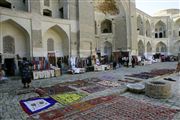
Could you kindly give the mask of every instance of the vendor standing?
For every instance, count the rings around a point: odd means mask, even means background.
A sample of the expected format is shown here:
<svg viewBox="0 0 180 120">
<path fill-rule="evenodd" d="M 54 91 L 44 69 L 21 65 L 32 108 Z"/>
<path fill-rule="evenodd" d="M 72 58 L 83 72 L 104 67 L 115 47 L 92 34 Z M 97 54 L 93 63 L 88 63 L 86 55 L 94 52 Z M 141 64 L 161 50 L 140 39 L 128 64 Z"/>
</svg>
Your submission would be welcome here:
<svg viewBox="0 0 180 120">
<path fill-rule="evenodd" d="M 32 75 L 31 68 L 29 68 L 33 65 L 26 59 L 28 58 L 24 57 L 21 65 L 21 72 L 22 82 L 24 86 L 23 88 L 29 88 L 30 86 L 31 81 L 32 77 Z"/>
<path fill-rule="evenodd" d="M 57 64 L 60 69 L 60 72 L 62 76 L 62 66 L 61 59 L 58 59 Z"/>
</svg>

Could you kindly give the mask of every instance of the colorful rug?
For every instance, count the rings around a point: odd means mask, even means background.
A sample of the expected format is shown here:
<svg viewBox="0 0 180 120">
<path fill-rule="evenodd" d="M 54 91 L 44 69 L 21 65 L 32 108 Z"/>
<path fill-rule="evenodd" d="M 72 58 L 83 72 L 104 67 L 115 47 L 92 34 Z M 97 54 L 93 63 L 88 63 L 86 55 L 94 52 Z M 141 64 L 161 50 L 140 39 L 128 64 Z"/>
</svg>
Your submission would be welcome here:
<svg viewBox="0 0 180 120">
<path fill-rule="evenodd" d="M 101 80 L 101 79 L 94 77 L 92 78 L 90 78 L 89 82 L 94 82 L 94 83 L 102 81 Z"/>
<path fill-rule="evenodd" d="M 121 84 L 115 81 L 111 81 L 103 80 L 99 82 L 98 83 L 98 84 L 109 87 L 117 87 L 121 86 Z"/>
<path fill-rule="evenodd" d="M 167 107 L 152 105 L 154 104 L 147 103 L 143 101 L 139 101 L 125 97 L 121 96 L 105 96 L 107 97 L 102 97 L 94 99 L 81 103 L 76 104 L 65 108 L 57 109 L 42 113 L 34 115 L 30 117 L 33 120 L 37 119 L 44 120 L 62 120 L 60 119 L 67 120 L 173 120 L 174 115 L 178 112 L 180 112 L 179 110 L 167 108 Z M 86 105 L 85 109 L 83 108 L 84 106 L 82 105 Z"/>
<path fill-rule="evenodd" d="M 66 105 L 74 103 L 80 100 L 87 95 L 84 95 L 86 94 L 73 92 L 71 93 L 67 93 L 59 94 L 51 96 L 53 99 L 62 104 Z"/>
<path fill-rule="evenodd" d="M 87 80 L 86 81 L 84 80 L 77 80 L 77 82 L 76 80 L 72 86 L 76 87 L 77 88 L 85 87 L 94 85 L 95 84 L 91 83 Z"/>
<path fill-rule="evenodd" d="M 116 78 L 111 75 L 104 75 L 100 77 L 100 79 L 105 80 L 114 80 Z"/>
<path fill-rule="evenodd" d="M 165 107 L 157 106 L 150 104 L 142 102 L 129 99 L 124 97 L 125 98 L 121 97 L 117 99 L 115 99 L 98 108 L 96 107 L 92 109 L 86 110 L 87 111 L 77 113 L 72 115 L 66 116 L 61 117 L 61 119 L 66 120 L 94 120 L 96 119 L 101 120 L 133 120 L 173 120 L 174 115 L 178 112 L 178 111 L 174 109 L 170 109 Z"/>
<path fill-rule="evenodd" d="M 58 120 L 62 118 L 64 116 L 66 116 L 74 114 L 88 110 L 97 107 L 97 105 L 105 103 L 110 101 L 116 97 L 117 96 L 112 95 L 110 96 L 105 96 L 93 99 L 83 102 L 74 104 L 70 106 L 63 108 L 55 109 L 42 113 L 38 114 L 34 114 L 30 116 L 29 120 L 33 120 L 37 119 L 44 120 Z"/>
<path fill-rule="evenodd" d="M 106 88 L 107 90 L 107 87 L 99 85 L 94 85 L 96 86 L 93 86 L 81 88 L 81 90 L 85 91 L 89 93 L 93 93 L 105 90 Z"/>
<path fill-rule="evenodd" d="M 143 81 L 141 80 L 137 80 L 129 78 L 125 78 L 125 80 L 118 80 L 119 82 L 124 83 L 138 83 Z"/>
<path fill-rule="evenodd" d="M 33 114 L 41 111 L 48 108 L 56 103 L 56 101 L 51 98 L 33 98 L 35 99 L 26 100 L 22 100 L 19 102 L 24 111 L 28 114 Z"/>
<path fill-rule="evenodd" d="M 153 69 L 155 70 L 151 70 L 151 72 L 143 72 L 138 74 L 126 75 L 125 76 L 138 78 L 145 79 L 153 78 L 159 76 L 161 76 L 167 74 L 171 74 L 176 71 L 174 70 L 176 69 Z"/>
<path fill-rule="evenodd" d="M 43 88 L 41 87 L 35 90 L 35 92 L 39 94 L 40 96 L 47 95 L 52 95 L 62 93 L 75 91 L 75 90 L 67 86 L 63 86 L 60 84 L 56 84 L 56 85 L 49 87 L 45 87 Z"/>
</svg>

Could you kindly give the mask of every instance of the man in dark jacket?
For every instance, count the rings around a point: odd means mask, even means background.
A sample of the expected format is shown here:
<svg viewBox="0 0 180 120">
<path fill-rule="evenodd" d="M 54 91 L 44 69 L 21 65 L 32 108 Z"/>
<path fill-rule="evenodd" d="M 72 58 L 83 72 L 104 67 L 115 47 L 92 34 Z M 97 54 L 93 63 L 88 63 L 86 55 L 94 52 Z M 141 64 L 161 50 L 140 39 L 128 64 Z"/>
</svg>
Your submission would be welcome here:
<svg viewBox="0 0 180 120">
<path fill-rule="evenodd" d="M 30 85 L 32 77 L 32 72 L 30 67 L 33 65 L 28 61 L 26 57 L 24 57 L 21 65 L 21 72 L 22 82 L 24 86 L 24 88 L 28 88 L 27 87 L 29 88 L 30 87 L 29 83 Z"/>
</svg>

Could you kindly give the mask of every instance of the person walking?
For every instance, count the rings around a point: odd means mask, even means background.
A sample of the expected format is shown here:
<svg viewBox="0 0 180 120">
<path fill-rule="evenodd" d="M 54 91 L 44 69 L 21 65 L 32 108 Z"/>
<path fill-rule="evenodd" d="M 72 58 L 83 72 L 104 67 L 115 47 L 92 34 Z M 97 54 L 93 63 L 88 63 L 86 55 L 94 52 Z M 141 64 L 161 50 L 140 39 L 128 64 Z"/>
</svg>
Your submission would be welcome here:
<svg viewBox="0 0 180 120">
<path fill-rule="evenodd" d="M 115 70 L 117 65 L 116 61 L 114 59 L 113 64 L 113 70 Z"/>
<path fill-rule="evenodd" d="M 118 57 L 119 67 L 120 68 L 122 66 L 123 62 L 122 61 L 122 57 Z"/>
<path fill-rule="evenodd" d="M 135 59 L 132 55 L 131 64 L 132 62 L 132 68 L 136 67 L 135 66 Z"/>
<path fill-rule="evenodd" d="M 62 76 L 62 66 L 61 59 L 58 59 L 57 63 L 58 67 L 59 69 L 60 67 L 60 72 Z"/>
<path fill-rule="evenodd" d="M 32 65 L 27 59 L 26 57 L 23 57 L 23 60 L 21 66 L 21 74 L 22 82 L 24 86 L 23 88 L 29 88 L 30 86 L 31 81 L 32 77 L 32 75 L 31 68 L 30 68 Z"/>
</svg>

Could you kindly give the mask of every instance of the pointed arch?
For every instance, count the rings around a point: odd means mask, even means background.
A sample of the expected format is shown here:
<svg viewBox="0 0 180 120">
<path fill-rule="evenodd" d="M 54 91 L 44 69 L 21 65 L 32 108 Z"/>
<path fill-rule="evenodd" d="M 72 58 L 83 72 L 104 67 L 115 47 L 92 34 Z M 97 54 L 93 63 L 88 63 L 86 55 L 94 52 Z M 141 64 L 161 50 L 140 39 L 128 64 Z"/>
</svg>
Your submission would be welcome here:
<svg viewBox="0 0 180 120">
<path fill-rule="evenodd" d="M 158 21 L 155 25 L 155 38 L 166 38 L 167 37 L 166 32 L 167 34 L 166 25 L 163 21 L 159 20 L 161 21 Z"/>
<path fill-rule="evenodd" d="M 161 53 L 167 52 L 167 48 L 166 44 L 162 43 L 164 42 L 159 42 L 156 46 L 156 52 L 163 52 Z"/>
<path fill-rule="evenodd" d="M 109 55 L 107 56 L 111 55 L 112 51 L 112 44 L 110 42 L 106 41 L 105 43 L 104 41 L 104 54 Z"/>
<path fill-rule="evenodd" d="M 104 33 L 112 33 L 112 21 L 107 19 L 106 19 L 102 21 L 101 24 L 101 32 Z"/>
<path fill-rule="evenodd" d="M 45 33 L 43 36 L 43 46 L 44 50 L 48 53 L 48 51 L 51 49 L 47 47 L 50 47 L 46 45 L 48 44 L 47 43 L 51 44 L 51 48 L 52 46 L 51 50 L 55 51 L 53 52 L 58 52 L 58 56 L 56 57 L 68 56 L 70 54 L 69 51 L 70 53 L 69 48 L 69 41 L 67 33 L 58 25 L 53 25 L 55 26 L 50 27 Z M 53 42 L 55 43 L 52 43 Z"/>
<path fill-rule="evenodd" d="M 2 22 L 1 21 L 2 29 L 4 31 L 1 31 L 3 38 L 3 53 L 6 54 L 11 54 L 12 57 L 13 55 L 17 54 L 22 57 L 29 57 L 30 55 L 30 51 L 31 53 L 30 48 L 31 48 L 30 37 L 29 33 L 27 32 L 25 28 L 24 28 L 19 24 L 13 20 L 11 19 L 7 19 L 9 20 L 6 20 Z"/>
<path fill-rule="evenodd" d="M 147 45 L 147 52 L 150 53 L 152 52 L 152 47 L 150 42 L 148 42 Z"/>
<path fill-rule="evenodd" d="M 176 44 L 174 44 L 175 50 L 174 48 L 175 52 L 176 53 L 180 53 L 180 40 L 174 43 Z"/>
<path fill-rule="evenodd" d="M 178 18 L 175 22 L 174 26 L 175 32 L 176 33 L 174 33 L 176 37 L 180 36 L 180 18 Z"/>
<path fill-rule="evenodd" d="M 145 51 L 145 48 L 143 43 L 141 39 L 138 43 L 138 54 L 139 56 L 143 56 Z"/>
</svg>

